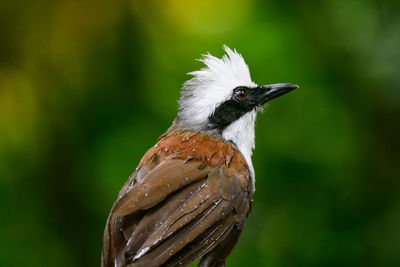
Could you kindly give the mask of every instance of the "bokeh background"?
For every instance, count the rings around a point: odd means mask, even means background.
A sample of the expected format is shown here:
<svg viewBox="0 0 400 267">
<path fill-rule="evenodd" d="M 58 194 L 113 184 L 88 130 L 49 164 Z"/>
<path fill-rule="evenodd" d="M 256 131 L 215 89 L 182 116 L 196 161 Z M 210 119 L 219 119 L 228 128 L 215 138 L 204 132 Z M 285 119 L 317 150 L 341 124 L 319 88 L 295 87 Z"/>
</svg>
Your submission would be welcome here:
<svg viewBox="0 0 400 267">
<path fill-rule="evenodd" d="M 202 63 L 194 60 L 208 51 L 219 57 L 223 54 L 222 45 L 226 44 L 242 53 L 250 68 L 253 80 L 261 84 L 284 82 L 298 83 L 301 88 L 270 103 L 258 120 L 256 130 L 256 149 L 253 157 L 257 182 L 253 208 L 238 245 L 227 262 L 229 266 L 400 266 L 400 126 L 400 1 L 376 0 L 279 1 L 235 0 L 94 1 L 14 0 L 0 3 L 0 266 L 99 266 L 103 230 L 109 210 L 119 190 L 145 152 L 168 127 L 176 114 L 180 85 L 189 78 L 185 73 L 201 68 Z"/>
</svg>

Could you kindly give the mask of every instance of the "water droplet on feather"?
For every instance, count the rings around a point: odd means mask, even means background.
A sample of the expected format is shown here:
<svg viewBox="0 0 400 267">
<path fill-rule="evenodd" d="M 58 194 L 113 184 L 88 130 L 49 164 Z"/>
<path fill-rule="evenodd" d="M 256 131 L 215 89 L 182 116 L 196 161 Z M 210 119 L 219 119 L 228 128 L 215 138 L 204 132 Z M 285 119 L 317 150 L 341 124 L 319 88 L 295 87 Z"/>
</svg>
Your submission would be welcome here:
<svg viewBox="0 0 400 267">
<path fill-rule="evenodd" d="M 189 137 L 185 137 L 181 139 L 181 142 L 184 142 L 189 141 Z"/>
<path fill-rule="evenodd" d="M 184 163 L 186 163 L 191 160 L 194 159 L 191 155 L 187 155 L 186 159 L 185 159 Z"/>
</svg>

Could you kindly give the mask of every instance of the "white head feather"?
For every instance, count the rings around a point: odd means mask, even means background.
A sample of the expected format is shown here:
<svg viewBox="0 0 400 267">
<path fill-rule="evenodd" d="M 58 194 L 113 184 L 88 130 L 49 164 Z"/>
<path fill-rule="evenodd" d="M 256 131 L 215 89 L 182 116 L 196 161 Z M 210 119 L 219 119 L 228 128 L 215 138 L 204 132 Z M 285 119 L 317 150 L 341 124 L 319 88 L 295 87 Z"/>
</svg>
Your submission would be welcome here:
<svg viewBox="0 0 400 267">
<path fill-rule="evenodd" d="M 243 58 L 240 54 L 226 46 L 223 47 L 227 54 L 220 59 L 215 57 L 210 54 L 205 55 L 200 60 L 207 66 L 200 70 L 188 73 L 189 74 L 195 76 L 183 85 L 179 102 L 179 110 L 177 118 L 179 121 L 191 129 L 201 131 L 205 129 L 208 119 L 213 113 L 218 105 L 229 99 L 232 95 L 233 89 L 239 86 L 245 86 L 250 88 L 258 86 L 251 79 L 248 67 Z M 254 147 L 254 141 L 255 137 L 254 130 L 254 124 L 256 115 L 256 111 L 251 111 L 234 122 L 222 131 L 222 136 L 225 140 L 234 142 L 243 155 L 244 155 L 254 178 L 254 172 L 251 160 L 252 151 Z"/>
<path fill-rule="evenodd" d="M 179 101 L 180 107 L 180 118 L 187 122 L 192 126 L 202 126 L 207 118 L 213 113 L 219 104 L 229 99 L 232 94 L 232 90 L 238 86 L 254 87 L 258 85 L 251 81 L 248 67 L 243 58 L 236 50 L 232 51 L 228 46 L 223 46 L 226 53 L 221 59 L 215 57 L 210 54 L 204 55 L 199 61 L 203 62 L 206 66 L 200 70 L 187 73 L 194 76 L 194 77 L 186 82 L 181 91 L 182 95 Z"/>
</svg>

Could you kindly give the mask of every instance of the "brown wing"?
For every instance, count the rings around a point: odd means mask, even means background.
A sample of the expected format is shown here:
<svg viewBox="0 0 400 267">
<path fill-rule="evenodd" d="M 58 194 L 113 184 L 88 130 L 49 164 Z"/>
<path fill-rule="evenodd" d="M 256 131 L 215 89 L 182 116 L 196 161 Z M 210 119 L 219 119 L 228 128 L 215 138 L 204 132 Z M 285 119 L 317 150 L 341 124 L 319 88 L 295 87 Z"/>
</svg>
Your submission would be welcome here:
<svg viewBox="0 0 400 267">
<path fill-rule="evenodd" d="M 218 167 L 212 167 L 200 161 L 178 159 L 171 156 L 162 156 L 158 154 L 154 154 L 149 160 L 138 169 L 134 173 L 122 189 L 116 201 L 108 219 L 104 235 L 104 242 L 102 260 L 102 266 L 185 266 L 202 256 L 208 254 L 203 262 L 212 262 L 203 266 L 210 266 L 216 262 L 223 262 L 235 244 L 244 220 L 249 212 L 251 203 L 251 186 L 248 180 L 226 164 Z"/>
</svg>

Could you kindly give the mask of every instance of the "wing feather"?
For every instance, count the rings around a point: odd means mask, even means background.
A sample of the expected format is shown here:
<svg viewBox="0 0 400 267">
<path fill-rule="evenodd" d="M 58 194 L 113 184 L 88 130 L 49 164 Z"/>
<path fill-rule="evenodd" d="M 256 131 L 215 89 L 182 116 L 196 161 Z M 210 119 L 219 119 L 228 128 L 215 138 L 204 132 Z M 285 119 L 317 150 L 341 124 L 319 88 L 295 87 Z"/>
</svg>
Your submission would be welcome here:
<svg viewBox="0 0 400 267">
<path fill-rule="evenodd" d="M 230 234 L 234 228 L 240 228 L 249 210 L 249 196 L 248 187 L 227 166 L 211 167 L 199 161 L 188 161 L 166 157 L 161 159 L 158 155 L 157 163 L 150 167 L 144 165 L 133 174 L 120 193 L 110 215 L 104 235 L 103 266 L 159 266 L 164 264 L 168 266 L 183 265 L 189 264 L 197 258 L 213 250 L 217 245 L 222 243 Z"/>
<path fill-rule="evenodd" d="M 197 161 L 191 161 L 187 162 L 180 159 L 169 158 L 163 161 L 153 169 L 143 178 L 139 180 L 131 187 L 128 186 L 120 198 L 118 198 L 113 209 L 113 215 L 120 216 L 126 215 L 134 212 L 140 209 L 149 209 L 161 201 L 167 196 L 173 192 L 197 180 L 206 176 L 209 170 L 209 167 L 204 167 L 204 164 Z"/>
<path fill-rule="evenodd" d="M 224 219 L 220 221 L 215 224 L 189 244 L 172 258 L 167 261 L 164 265 L 167 266 L 172 266 L 181 265 L 185 266 L 189 264 L 212 249 L 226 237 L 232 230 L 234 226 L 235 216 L 231 213 Z"/>
</svg>

